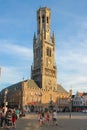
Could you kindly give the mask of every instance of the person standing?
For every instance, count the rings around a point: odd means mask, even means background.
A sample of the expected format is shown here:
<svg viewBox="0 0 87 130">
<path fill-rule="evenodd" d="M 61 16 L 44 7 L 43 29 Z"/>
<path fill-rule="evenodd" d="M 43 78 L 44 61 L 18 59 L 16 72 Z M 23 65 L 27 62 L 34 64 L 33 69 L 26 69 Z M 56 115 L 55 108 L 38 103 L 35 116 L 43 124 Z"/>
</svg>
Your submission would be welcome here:
<svg viewBox="0 0 87 130">
<path fill-rule="evenodd" d="M 38 118 L 39 126 L 42 126 L 43 124 L 43 119 L 42 112 L 39 112 L 38 114 Z"/>
<path fill-rule="evenodd" d="M 10 128 L 12 125 L 12 111 L 10 110 L 9 109 L 6 113 L 6 128 Z"/>
<path fill-rule="evenodd" d="M 49 112 L 47 112 L 45 118 L 46 118 L 46 122 L 48 125 L 50 120 L 50 116 Z"/>
<path fill-rule="evenodd" d="M 15 110 L 14 110 L 12 114 L 12 124 L 14 128 L 16 128 L 16 124 L 17 116 Z"/>
<path fill-rule="evenodd" d="M 18 108 L 16 108 L 15 113 L 16 111 L 17 119 L 19 118 L 19 114 L 20 112 Z"/>
<path fill-rule="evenodd" d="M 57 120 L 57 114 L 56 110 L 53 110 L 52 116 L 53 124 L 58 125 Z"/>
<path fill-rule="evenodd" d="M 2 129 L 5 123 L 5 118 L 6 114 L 5 109 L 2 109 L 1 116 L 1 122 L 0 125 Z"/>
</svg>

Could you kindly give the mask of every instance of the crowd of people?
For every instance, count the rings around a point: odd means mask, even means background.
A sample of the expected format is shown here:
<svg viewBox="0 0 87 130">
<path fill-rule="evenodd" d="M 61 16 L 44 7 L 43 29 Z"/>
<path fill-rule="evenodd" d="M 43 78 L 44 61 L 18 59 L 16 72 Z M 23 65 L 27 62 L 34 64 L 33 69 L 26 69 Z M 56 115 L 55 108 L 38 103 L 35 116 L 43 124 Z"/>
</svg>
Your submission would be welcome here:
<svg viewBox="0 0 87 130">
<path fill-rule="evenodd" d="M 0 112 L 1 110 L 0 115 L 0 128 L 4 128 L 2 127 L 8 128 L 12 127 L 16 128 L 16 121 L 19 117 L 19 110 L 17 109 L 9 109 L 6 107 L 5 107 L 1 108 Z"/>
<path fill-rule="evenodd" d="M 19 117 L 21 117 L 21 113 L 22 115 L 23 113 L 22 114 L 18 108 L 10 109 L 6 108 L 8 107 L 4 107 L 1 109 L 0 116 L 0 128 L 4 128 L 2 127 L 8 128 L 13 127 L 15 130 L 16 126 L 16 122 Z M 45 124 L 49 125 L 52 120 L 53 125 L 58 125 L 57 120 L 58 122 L 57 117 L 58 117 L 57 114 L 56 110 L 54 110 L 50 112 L 49 110 L 45 111 L 41 110 L 42 111 L 39 111 L 37 115 L 38 117 L 38 122 L 39 126 L 43 126 Z M 27 113 L 30 114 L 30 112 Z"/>
<path fill-rule="evenodd" d="M 45 113 L 42 111 L 41 110 L 38 114 L 38 121 L 40 126 L 43 126 L 45 124 L 49 125 L 49 124 L 52 119 L 53 125 L 58 125 L 58 123 L 57 116 L 58 118 L 56 110 L 53 110 L 51 113 L 48 111 Z"/>
</svg>

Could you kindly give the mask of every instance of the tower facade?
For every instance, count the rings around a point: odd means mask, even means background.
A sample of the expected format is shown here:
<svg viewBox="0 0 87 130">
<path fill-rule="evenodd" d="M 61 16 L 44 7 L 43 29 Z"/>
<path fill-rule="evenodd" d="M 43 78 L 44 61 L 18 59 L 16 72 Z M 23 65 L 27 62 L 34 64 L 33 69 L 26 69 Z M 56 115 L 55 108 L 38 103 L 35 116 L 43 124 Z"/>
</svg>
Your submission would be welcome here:
<svg viewBox="0 0 87 130">
<path fill-rule="evenodd" d="M 55 41 L 54 32 L 51 36 L 50 30 L 51 14 L 51 10 L 49 8 L 45 7 L 41 8 L 37 11 L 37 33 L 38 34 L 34 33 L 33 44 L 33 63 L 31 67 L 31 79 L 32 79 L 37 83 L 39 87 L 45 90 L 56 90 L 57 88 L 57 78 L 56 74 L 57 72 L 55 62 Z"/>
<path fill-rule="evenodd" d="M 52 35 L 50 32 L 51 13 L 51 10 L 48 8 L 45 7 L 41 8 L 37 11 L 37 33 L 34 33 L 33 42 L 33 63 L 31 67 L 31 79 L 29 80 L 23 80 L 23 81 L 7 87 L 8 92 L 7 97 L 8 104 L 12 107 L 13 106 L 18 106 L 25 109 L 25 107 L 30 109 L 31 111 L 32 109 L 32 104 L 33 106 L 33 110 L 37 111 L 42 110 L 42 107 L 46 107 L 50 108 L 54 107 L 54 105 L 61 110 L 65 109 L 63 108 L 70 108 L 70 105 L 69 100 L 71 95 L 68 93 L 67 92 L 61 85 L 57 84 L 57 79 L 56 74 L 57 72 L 55 62 L 55 41 L 54 32 Z M 2 103 L 3 103 L 5 91 L 7 89 L 3 89 L 0 94 L 1 102 Z"/>
</svg>

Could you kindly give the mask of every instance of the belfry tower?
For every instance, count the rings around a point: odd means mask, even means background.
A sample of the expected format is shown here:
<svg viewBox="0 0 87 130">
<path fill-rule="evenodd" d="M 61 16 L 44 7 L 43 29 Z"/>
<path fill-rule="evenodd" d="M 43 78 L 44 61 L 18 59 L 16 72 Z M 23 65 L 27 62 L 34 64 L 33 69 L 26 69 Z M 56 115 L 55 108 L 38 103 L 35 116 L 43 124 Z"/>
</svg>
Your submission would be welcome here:
<svg viewBox="0 0 87 130">
<path fill-rule="evenodd" d="M 57 88 L 57 79 L 56 74 L 57 72 L 55 62 L 55 39 L 54 34 L 53 32 L 52 37 L 50 31 L 51 14 L 51 10 L 49 8 L 45 7 L 41 8 L 37 11 L 37 33 L 38 34 L 34 33 L 33 44 L 33 63 L 31 67 L 31 79 L 33 79 L 38 85 L 38 86 L 44 90 L 56 90 Z"/>
</svg>

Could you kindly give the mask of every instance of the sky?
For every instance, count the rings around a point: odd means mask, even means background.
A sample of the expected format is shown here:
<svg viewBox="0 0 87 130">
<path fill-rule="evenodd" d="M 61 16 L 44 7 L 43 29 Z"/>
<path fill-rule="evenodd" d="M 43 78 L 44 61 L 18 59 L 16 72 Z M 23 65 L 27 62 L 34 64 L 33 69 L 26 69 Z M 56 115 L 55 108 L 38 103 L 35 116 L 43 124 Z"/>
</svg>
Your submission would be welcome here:
<svg viewBox="0 0 87 130">
<path fill-rule="evenodd" d="M 36 11 L 41 7 L 47 7 L 51 9 L 51 32 L 55 31 L 54 32 L 56 41 L 56 48 L 55 57 L 57 69 L 57 82 L 60 84 L 68 91 L 72 88 L 73 93 L 80 92 L 87 92 L 87 0 L 34 0 L 0 0 L 0 65 L 1 69 L 0 82 L 0 91 L 4 88 L 10 85 L 14 84 L 23 80 L 23 78 L 26 79 L 30 79 L 31 71 L 31 66 L 33 62 L 33 38 L 34 32 L 37 32 L 37 26 Z"/>
</svg>

